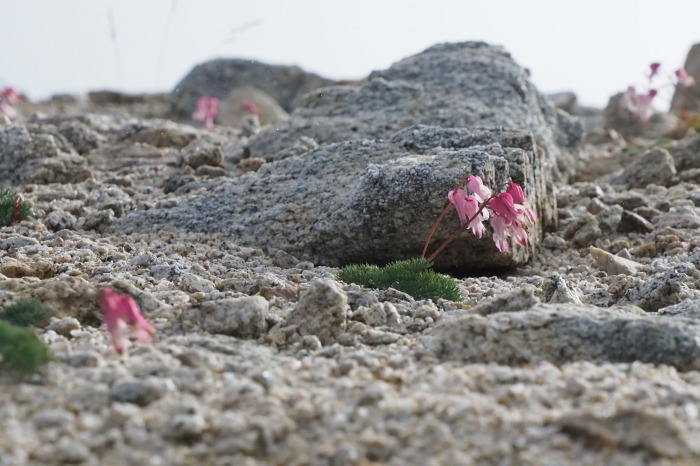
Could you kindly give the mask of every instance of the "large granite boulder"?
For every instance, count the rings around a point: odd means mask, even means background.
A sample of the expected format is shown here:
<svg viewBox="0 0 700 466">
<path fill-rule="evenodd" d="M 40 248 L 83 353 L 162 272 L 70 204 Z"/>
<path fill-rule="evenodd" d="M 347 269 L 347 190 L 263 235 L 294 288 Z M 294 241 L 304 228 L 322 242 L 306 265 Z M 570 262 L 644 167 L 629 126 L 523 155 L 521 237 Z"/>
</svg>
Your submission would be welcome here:
<svg viewBox="0 0 700 466">
<path fill-rule="evenodd" d="M 233 89 L 247 86 L 251 86 L 271 96 L 288 113 L 298 106 L 304 94 L 318 88 L 332 85 L 336 82 L 305 71 L 296 66 L 269 65 L 252 60 L 240 59 L 226 59 L 222 58 L 208 61 L 194 67 L 176 86 L 171 95 L 176 111 L 187 117 L 194 111 L 197 99 L 203 96 L 216 97 L 223 100 Z"/>
<path fill-rule="evenodd" d="M 333 87 L 316 93 L 286 121 L 270 126 L 249 147 L 251 156 L 265 156 L 272 161 L 256 172 L 225 182 L 213 190 L 180 202 L 176 207 L 133 213 L 114 226 L 121 232 L 158 228 L 174 228 L 223 234 L 242 245 L 260 247 L 271 252 L 281 249 L 301 259 L 332 266 L 361 262 L 382 263 L 418 256 L 432 224 L 445 204 L 447 191 L 456 188 L 466 175 L 477 174 L 494 188 L 512 180 L 522 185 L 540 220 L 529 231 L 531 243 L 526 247 L 511 247 L 507 254 L 499 253 L 488 237 L 478 240 L 466 232 L 437 258 L 437 268 L 472 269 L 514 266 L 529 261 L 544 230 L 556 223 L 553 179 L 565 179 L 573 168 L 582 133 L 580 123 L 557 109 L 530 84 L 527 71 L 517 65 L 502 48 L 478 42 L 438 45 L 373 75 L 363 87 Z M 435 247 L 459 227 L 453 210 L 434 236 Z M 321 144 L 310 150 L 296 150 L 297 142 L 311 137 Z"/>
<path fill-rule="evenodd" d="M 295 111 L 292 119 L 273 125 L 258 135 L 249 145 L 250 156 L 276 160 L 290 153 L 286 149 L 304 135 L 322 143 L 368 138 L 388 138 L 396 131 L 416 124 L 458 128 L 504 128 L 531 131 L 540 146 L 545 149 L 547 160 L 542 162 L 551 164 L 555 179 L 565 180 L 573 171 L 583 130 L 579 120 L 554 107 L 530 82 L 528 70 L 519 66 L 503 48 L 480 42 L 437 44 L 423 52 L 400 61 L 386 70 L 373 72 L 364 86 L 339 86 L 317 90 L 307 95 L 304 105 Z"/>
<path fill-rule="evenodd" d="M 500 254 L 489 239 L 478 240 L 466 232 L 438 258 L 436 265 L 442 268 L 476 269 L 486 267 L 512 266 L 528 261 L 547 224 L 554 220 L 555 199 L 549 190 L 549 172 L 542 163 L 542 152 L 529 132 L 496 129 L 476 131 L 419 126 L 400 131 L 390 140 L 358 140 L 326 145 L 312 152 L 265 164 L 260 170 L 226 182 L 209 192 L 182 202 L 170 209 L 156 209 L 133 213 L 117 225 L 115 231 L 124 232 L 152 229 L 174 228 L 224 234 L 239 244 L 260 247 L 269 251 L 283 250 L 301 259 L 334 266 L 359 262 L 381 263 L 418 256 L 432 224 L 445 204 L 447 191 L 454 188 L 466 174 L 479 174 L 493 187 L 513 180 L 522 184 L 531 203 L 542 220 L 530 229 L 531 247 L 511 247 L 510 254 Z M 435 237 L 436 244 L 449 236 L 460 224 L 453 210 L 444 220 Z"/>
</svg>

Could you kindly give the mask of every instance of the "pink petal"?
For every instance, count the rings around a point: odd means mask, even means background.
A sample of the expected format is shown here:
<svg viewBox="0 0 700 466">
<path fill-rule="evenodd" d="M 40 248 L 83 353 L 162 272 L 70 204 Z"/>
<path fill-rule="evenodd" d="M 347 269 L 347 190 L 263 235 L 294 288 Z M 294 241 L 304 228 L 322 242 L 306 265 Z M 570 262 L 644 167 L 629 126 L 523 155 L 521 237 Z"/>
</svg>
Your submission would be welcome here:
<svg viewBox="0 0 700 466">
<path fill-rule="evenodd" d="M 650 64 L 650 72 L 649 79 L 651 80 L 654 76 L 658 74 L 661 64 L 662 63 L 656 62 Z"/>
<path fill-rule="evenodd" d="M 687 87 L 691 87 L 694 86 L 695 82 L 694 78 L 690 76 L 684 68 L 680 68 L 675 71 L 675 74 L 681 84 Z"/>
<path fill-rule="evenodd" d="M 474 175 L 470 175 L 467 180 L 466 186 L 474 195 L 479 202 L 483 202 L 492 195 L 492 191 L 487 187 L 483 183 L 482 179 L 478 176 Z"/>
<path fill-rule="evenodd" d="M 507 239 L 508 235 L 507 230 L 507 224 L 504 218 L 497 215 L 493 215 L 490 220 L 490 224 L 494 231 L 493 235 L 493 239 L 496 245 L 497 249 L 501 252 L 507 252 L 509 248 L 508 247 Z"/>
</svg>

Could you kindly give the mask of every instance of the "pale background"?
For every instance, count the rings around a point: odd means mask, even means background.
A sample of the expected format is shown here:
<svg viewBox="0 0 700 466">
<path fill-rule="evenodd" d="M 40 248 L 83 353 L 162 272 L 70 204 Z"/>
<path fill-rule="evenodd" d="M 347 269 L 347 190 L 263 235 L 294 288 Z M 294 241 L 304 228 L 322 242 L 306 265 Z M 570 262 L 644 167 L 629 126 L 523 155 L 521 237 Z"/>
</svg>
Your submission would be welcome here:
<svg viewBox="0 0 700 466">
<path fill-rule="evenodd" d="M 667 73 L 682 65 L 690 45 L 700 41 L 700 2 L 693 0 L 587 0 L 574 2 L 566 0 L 465 0 L 461 1 L 433 0 L 247 0 L 0 0 L 0 86 L 13 85 L 33 99 L 46 98 L 55 93 L 80 93 L 97 89 L 112 89 L 133 92 L 170 90 L 194 65 L 215 57 L 244 57 L 275 64 L 295 64 L 326 77 L 338 79 L 357 79 L 439 42 L 477 40 L 503 45 L 520 64 L 531 69 L 533 82 L 544 92 L 573 90 L 583 105 L 604 106 L 610 96 L 632 84 L 643 84 L 648 63 L 661 60 Z"/>
</svg>

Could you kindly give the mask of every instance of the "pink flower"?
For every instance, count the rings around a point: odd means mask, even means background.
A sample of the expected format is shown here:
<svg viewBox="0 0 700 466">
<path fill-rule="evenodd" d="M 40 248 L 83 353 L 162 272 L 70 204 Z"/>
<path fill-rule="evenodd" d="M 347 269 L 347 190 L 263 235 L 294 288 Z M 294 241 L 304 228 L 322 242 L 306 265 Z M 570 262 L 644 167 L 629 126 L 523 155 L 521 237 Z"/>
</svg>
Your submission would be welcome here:
<svg viewBox="0 0 700 466">
<path fill-rule="evenodd" d="M 645 122 L 649 120 L 653 114 L 652 102 L 657 93 L 657 89 L 652 89 L 646 94 L 641 94 L 637 92 L 634 86 L 629 86 L 626 92 L 620 102 L 620 104 L 633 114 L 634 117 L 639 120 Z"/>
<path fill-rule="evenodd" d="M 254 115 L 260 116 L 260 111 L 256 104 L 255 103 L 250 101 L 246 101 L 241 105 L 243 109 Z"/>
<path fill-rule="evenodd" d="M 130 345 L 129 336 L 129 331 L 133 329 L 134 334 L 139 341 L 150 342 L 156 330 L 146 320 L 142 315 L 135 301 L 127 295 L 115 293 L 110 287 L 102 287 L 99 293 L 99 301 L 103 314 L 103 318 L 111 337 L 113 347 L 120 354 L 124 353 Z"/>
<path fill-rule="evenodd" d="M 218 113 L 219 98 L 211 97 L 202 97 L 197 100 L 196 109 L 192 116 L 194 120 L 205 124 L 206 129 L 210 129 L 213 127 L 213 123 Z"/>
<path fill-rule="evenodd" d="M 14 119 L 17 115 L 17 111 L 13 108 L 20 102 L 20 95 L 13 87 L 8 87 L 0 91 L 0 115 L 5 115 L 11 119 Z"/>
<path fill-rule="evenodd" d="M 520 206 L 522 211 L 528 219 L 532 222 L 536 221 L 536 215 L 527 201 L 524 196 L 522 188 L 519 184 L 515 183 L 510 183 L 507 188 L 506 193 L 510 194 L 512 198 L 515 205 Z"/>
<path fill-rule="evenodd" d="M 483 202 L 492 195 L 492 191 L 487 187 L 483 183 L 482 179 L 478 176 L 474 175 L 470 175 L 467 179 L 466 186 L 474 195 L 478 202 Z"/>
<path fill-rule="evenodd" d="M 687 87 L 691 87 L 695 85 L 695 81 L 693 77 L 688 74 L 684 68 L 680 68 L 675 71 L 675 74 L 678 79 L 680 84 Z"/>
<path fill-rule="evenodd" d="M 490 223 L 494 231 L 494 240 L 499 251 L 504 252 L 508 250 L 507 238 L 510 236 L 514 237 L 517 242 L 523 246 L 527 244 L 528 238 L 527 231 L 524 226 L 527 222 L 529 217 L 525 212 L 525 208 L 520 204 L 515 203 L 512 195 L 507 192 L 496 195 L 489 203 L 489 206 L 492 210 L 494 214 L 491 218 Z M 512 188 L 511 190 L 518 196 L 522 195 L 522 188 L 518 194 L 518 189 Z"/>
<path fill-rule="evenodd" d="M 462 228 L 465 228 L 467 224 L 477 238 L 481 238 L 486 230 L 482 222 L 490 217 L 488 212 L 485 208 L 477 215 L 479 208 L 479 202 L 475 196 L 467 196 L 465 191 L 461 189 L 448 191 L 448 199 L 455 207 L 459 216 Z"/>
<path fill-rule="evenodd" d="M 649 78 L 650 82 L 653 78 L 653 77 L 657 75 L 661 65 L 661 63 L 657 62 L 655 62 L 650 64 L 650 71 Z"/>
</svg>

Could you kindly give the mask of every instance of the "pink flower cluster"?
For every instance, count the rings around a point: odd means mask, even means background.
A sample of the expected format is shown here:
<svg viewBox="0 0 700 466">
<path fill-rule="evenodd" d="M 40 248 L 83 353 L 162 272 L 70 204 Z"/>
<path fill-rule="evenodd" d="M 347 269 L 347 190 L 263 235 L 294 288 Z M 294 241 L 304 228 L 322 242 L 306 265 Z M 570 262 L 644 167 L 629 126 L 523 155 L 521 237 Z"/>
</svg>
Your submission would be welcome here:
<svg viewBox="0 0 700 466">
<path fill-rule="evenodd" d="M 638 120 L 644 122 L 648 121 L 653 114 L 652 102 L 658 94 L 657 88 L 650 88 L 645 92 L 638 92 L 635 86 L 629 86 L 620 102 L 621 107 L 625 108 L 632 113 L 633 117 Z M 695 85 L 693 77 L 688 74 L 684 68 L 680 68 L 674 71 L 675 79 L 674 85 L 678 86 L 691 87 Z M 657 62 L 649 64 L 650 71 L 648 75 L 649 86 L 655 77 L 659 75 L 661 64 Z"/>
<path fill-rule="evenodd" d="M 134 334 L 139 341 L 150 342 L 156 330 L 146 320 L 142 315 L 135 301 L 129 296 L 122 294 L 115 293 L 110 287 L 103 287 L 99 293 L 99 300 L 103 315 L 103 319 L 110 334 L 113 347 L 120 355 L 127 350 L 131 343 L 129 339 L 130 331 L 133 330 Z"/>
<path fill-rule="evenodd" d="M 211 129 L 213 127 L 213 123 L 218 113 L 219 99 L 214 97 L 202 97 L 197 100 L 196 109 L 192 116 L 194 120 L 204 124 L 207 129 Z"/>
<path fill-rule="evenodd" d="M 526 200 L 521 186 L 515 183 L 508 184 L 505 192 L 495 194 L 485 185 L 479 176 L 472 175 L 467 178 L 466 187 L 473 194 L 467 195 L 466 190 L 460 189 L 449 191 L 448 200 L 456 209 L 463 229 L 470 229 L 477 238 L 481 238 L 485 231 L 484 222 L 488 220 L 493 230 L 493 239 L 500 253 L 508 251 L 508 237 L 513 237 L 517 243 L 524 246 L 528 242 L 527 226 L 536 220 L 535 213 Z"/>
<path fill-rule="evenodd" d="M 8 87 L 0 91 L 0 115 L 4 115 L 11 119 L 16 119 L 17 113 L 14 107 L 19 103 L 21 95 L 12 87 Z"/>
</svg>

